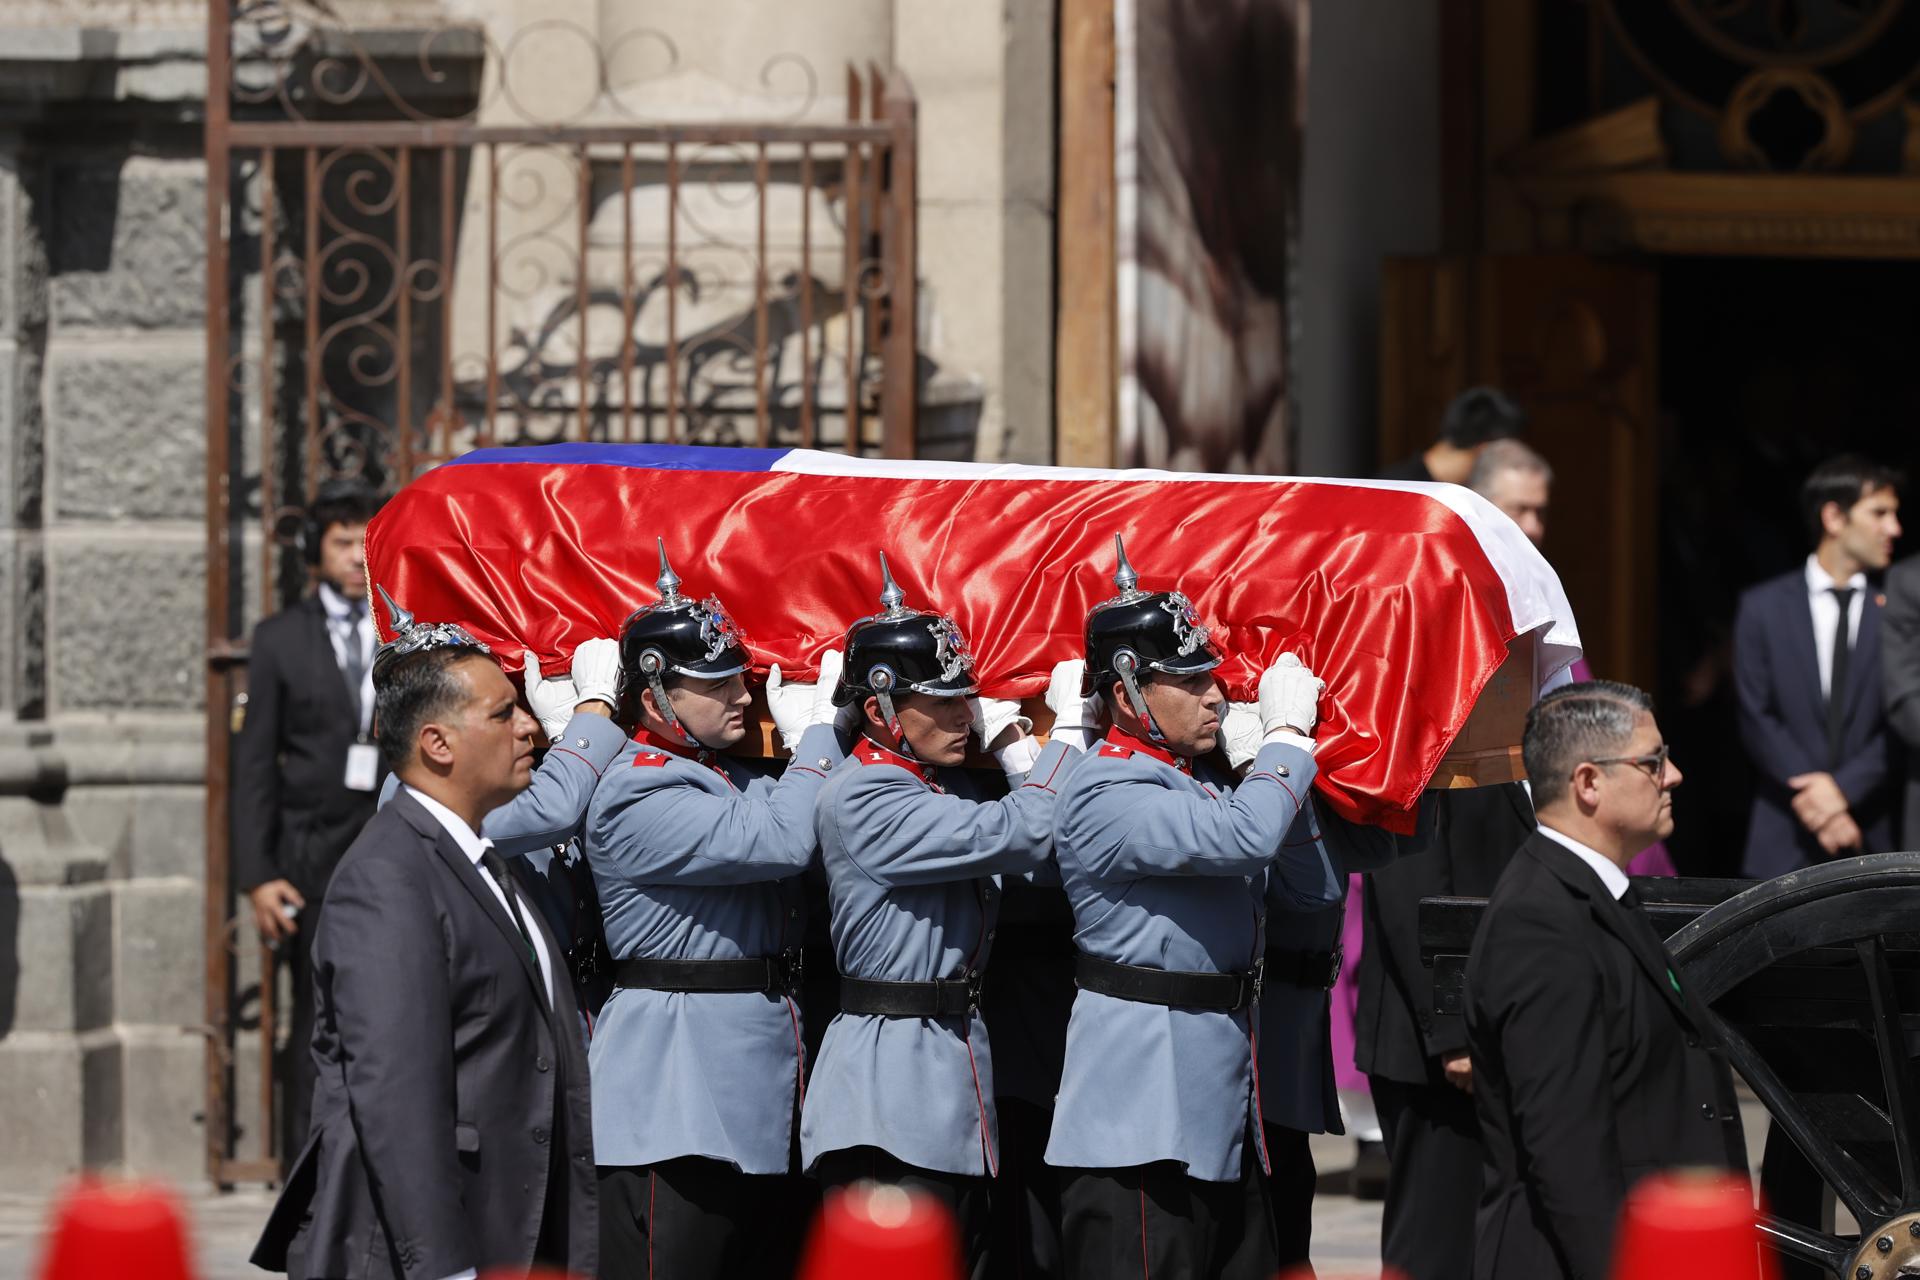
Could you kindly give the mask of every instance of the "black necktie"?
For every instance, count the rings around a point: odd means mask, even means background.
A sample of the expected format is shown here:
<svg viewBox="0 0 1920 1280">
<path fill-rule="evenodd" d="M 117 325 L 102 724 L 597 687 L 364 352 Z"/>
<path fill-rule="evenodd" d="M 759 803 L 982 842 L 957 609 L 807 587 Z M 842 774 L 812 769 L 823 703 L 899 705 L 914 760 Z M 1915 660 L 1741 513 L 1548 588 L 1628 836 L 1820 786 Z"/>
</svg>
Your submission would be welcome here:
<svg viewBox="0 0 1920 1280">
<path fill-rule="evenodd" d="M 514 881 L 497 850 L 488 847 L 481 855 L 481 863 L 500 887 L 506 900 L 511 917 L 522 938 L 536 975 L 540 975 L 542 992 L 546 995 L 544 974 L 540 965 L 539 955 L 522 912 Z"/>
<path fill-rule="evenodd" d="M 1850 663 L 1849 624 L 1850 603 L 1854 593 L 1849 587 L 1832 587 L 1831 592 L 1838 603 L 1838 615 L 1833 640 L 1827 711 L 1827 762 L 1830 770 L 1840 764 L 1846 690 Z"/>
<path fill-rule="evenodd" d="M 1681 988 L 1662 939 L 1635 888 L 1630 884 L 1618 899 L 1619 904 L 1625 909 L 1643 935 L 1644 939 L 1651 942 L 1655 953 L 1660 956 L 1665 968 L 1666 978 L 1676 996 L 1681 993 Z"/>
<path fill-rule="evenodd" d="M 364 709 L 361 705 L 365 672 L 365 662 L 359 632 L 360 621 L 366 616 L 367 602 L 363 599 L 348 601 L 348 611 L 343 620 L 344 638 L 342 649 L 345 659 L 342 668 L 356 716 L 356 727 L 364 722 Z"/>
</svg>

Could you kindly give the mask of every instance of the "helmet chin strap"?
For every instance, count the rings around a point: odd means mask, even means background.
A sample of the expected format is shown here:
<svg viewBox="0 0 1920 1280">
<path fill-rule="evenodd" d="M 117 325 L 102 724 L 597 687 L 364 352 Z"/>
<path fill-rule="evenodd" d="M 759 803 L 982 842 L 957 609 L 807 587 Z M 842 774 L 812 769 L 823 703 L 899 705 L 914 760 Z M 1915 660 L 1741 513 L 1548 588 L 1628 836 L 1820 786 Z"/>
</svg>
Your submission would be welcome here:
<svg viewBox="0 0 1920 1280">
<path fill-rule="evenodd" d="M 907 759 L 918 759 L 904 735 L 891 695 L 894 682 L 892 673 L 884 667 L 877 667 L 870 674 L 868 683 L 873 689 L 886 727 L 896 742 L 895 751 Z"/>
<path fill-rule="evenodd" d="M 713 750 L 690 733 L 680 721 L 673 710 L 661 676 L 661 662 L 657 654 L 650 652 L 642 656 L 640 666 L 655 697 L 656 709 L 674 736 L 684 744 L 699 750 Z"/>
<path fill-rule="evenodd" d="M 1146 704 L 1136 677 L 1139 662 L 1131 652 L 1123 650 L 1115 656 L 1113 664 L 1127 693 L 1131 706 L 1147 731 L 1150 741 L 1165 747 L 1167 742 L 1157 725 Z"/>
</svg>

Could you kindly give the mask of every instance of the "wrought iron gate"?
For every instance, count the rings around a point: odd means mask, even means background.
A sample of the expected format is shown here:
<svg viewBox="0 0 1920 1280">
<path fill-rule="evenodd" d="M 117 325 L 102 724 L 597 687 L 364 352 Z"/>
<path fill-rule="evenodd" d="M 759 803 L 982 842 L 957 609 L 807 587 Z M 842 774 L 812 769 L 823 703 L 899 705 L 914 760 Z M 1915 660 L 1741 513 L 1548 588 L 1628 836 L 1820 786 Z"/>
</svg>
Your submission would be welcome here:
<svg viewBox="0 0 1920 1280">
<path fill-rule="evenodd" d="M 818 75 L 797 57 L 775 57 L 757 71 L 789 108 L 778 121 L 674 122 L 636 118 L 634 91 L 679 62 L 668 34 L 635 28 L 610 39 L 549 18 L 516 29 L 348 27 L 327 7 L 294 0 L 209 0 L 207 127 L 207 1022 L 207 1159 L 216 1183 L 275 1178 L 273 956 L 262 949 L 258 987 L 237 981 L 243 949 L 255 944 L 249 913 L 236 913 L 228 862 L 230 740 L 244 712 L 245 619 L 291 602 L 307 585 L 299 548 L 304 503 L 322 481 L 355 476 L 386 492 L 466 448 L 572 439 L 809 446 L 905 456 L 913 450 L 915 419 L 915 104 L 904 78 L 872 68 L 846 71 L 844 119 L 820 119 Z M 235 1048 L 243 1034 L 258 1034 L 260 1158 L 236 1159 Z"/>
</svg>

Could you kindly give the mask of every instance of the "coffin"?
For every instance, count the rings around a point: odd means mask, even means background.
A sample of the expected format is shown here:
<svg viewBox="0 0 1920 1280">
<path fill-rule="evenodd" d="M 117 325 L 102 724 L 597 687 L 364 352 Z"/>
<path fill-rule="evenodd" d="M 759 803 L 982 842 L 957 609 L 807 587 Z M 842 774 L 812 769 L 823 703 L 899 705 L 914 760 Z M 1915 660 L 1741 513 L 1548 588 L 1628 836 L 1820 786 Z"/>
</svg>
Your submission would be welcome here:
<svg viewBox="0 0 1920 1280">
<path fill-rule="evenodd" d="M 1558 577 L 1508 518 L 1460 486 L 862 459 L 803 450 L 564 444 L 471 452 L 405 486 L 368 527 L 369 576 L 421 619 L 462 622 L 517 672 L 519 650 L 531 648 L 549 673 L 561 671 L 580 640 L 617 633 L 633 610 L 656 599 L 655 537 L 664 537 L 687 595 L 719 594 L 745 632 L 756 658 L 802 680 L 853 620 L 877 610 L 877 552 L 886 551 L 910 605 L 952 613 L 971 643 L 984 693 L 1031 700 L 1038 729 L 1048 723 L 1039 701 L 1054 663 L 1080 655 L 1087 609 L 1112 594 L 1113 534 L 1123 533 L 1144 590 L 1183 589 L 1229 653 L 1219 673 L 1233 698 L 1252 700 L 1261 669 L 1290 649 L 1325 679 L 1316 787 L 1347 818 L 1407 830 L 1421 790 L 1518 778 L 1519 729 L 1541 683 L 1579 655 L 1578 633 Z M 748 738 L 749 750 L 771 751 L 766 733 Z"/>
</svg>

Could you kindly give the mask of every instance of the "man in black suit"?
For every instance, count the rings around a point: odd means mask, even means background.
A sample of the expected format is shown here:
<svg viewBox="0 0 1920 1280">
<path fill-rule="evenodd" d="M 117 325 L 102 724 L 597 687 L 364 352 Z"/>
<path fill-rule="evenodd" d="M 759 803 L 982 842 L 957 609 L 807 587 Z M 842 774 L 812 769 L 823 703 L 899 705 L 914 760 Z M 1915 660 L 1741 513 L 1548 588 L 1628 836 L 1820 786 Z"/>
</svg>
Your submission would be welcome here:
<svg viewBox="0 0 1920 1280">
<path fill-rule="evenodd" d="M 561 948 L 536 911 L 523 902 L 499 853 L 479 833 L 484 817 L 530 785 L 535 723 L 488 652 L 456 625 L 421 625 L 394 609 L 394 637 L 375 662 L 380 753 L 404 786 L 366 826 L 335 872 L 313 948 L 317 1011 L 314 1127 L 253 1254 L 255 1265 L 305 1276 L 469 1280 L 483 1267 L 559 1266 L 586 1276 L 596 1272 L 598 1224 L 586 1058 Z"/>
<path fill-rule="evenodd" d="M 1643 691 L 1608 680 L 1563 687 L 1540 699 L 1529 715 L 1522 746 L 1539 824 L 1502 874 L 1474 939 L 1466 976 L 1468 1046 L 1487 1163 L 1477 1219 L 1474 1272 L 1476 1280 L 1606 1280 L 1616 1222 L 1630 1185 L 1650 1172 L 1679 1165 L 1745 1169 L 1744 1143 L 1731 1079 L 1709 1012 L 1682 983 L 1624 870 L 1637 854 L 1672 832 L 1671 791 L 1680 781 Z"/>
<path fill-rule="evenodd" d="M 1457 1280 L 1472 1273 L 1474 1210 L 1479 1200 L 1482 1154 L 1463 1019 L 1434 1013 L 1431 969 L 1420 961 L 1418 902 L 1429 896 L 1488 897 L 1514 853 L 1535 829 L 1533 806 L 1522 784 L 1513 783 L 1429 794 L 1422 802 L 1422 823 L 1402 857 L 1370 875 L 1362 893 L 1364 940 L 1359 966 L 1355 1034 L 1355 1064 L 1367 1074 L 1389 1161 L 1382 1224 L 1382 1260 L 1412 1280 Z M 1468 478 L 1471 487 L 1506 513 L 1537 546 L 1544 538 L 1552 472 L 1545 460 L 1517 440 L 1501 438 L 1483 445 Z"/>
<path fill-rule="evenodd" d="M 1461 393 L 1447 405 L 1436 441 L 1421 452 L 1382 469 L 1380 479 L 1411 481 L 1438 481 L 1466 485 L 1480 451 L 1491 441 L 1521 436 L 1525 430 L 1526 416 L 1508 396 L 1493 387 L 1473 387 Z"/>
<path fill-rule="evenodd" d="M 257 930 L 290 968 L 292 1001 L 288 1040 L 276 1076 L 282 1083 L 280 1158 L 285 1170 L 306 1139 L 313 1079 L 309 1048 L 313 1022 L 310 946 L 312 926 L 334 867 L 374 810 L 380 771 L 372 734 L 373 693 L 370 674 L 375 638 L 370 618 L 363 548 L 364 528 L 381 503 L 371 491 L 347 482 L 324 485 L 309 513 L 303 542 L 318 581 L 313 595 L 256 625 L 250 645 L 248 702 L 234 751 L 230 833 L 234 884 L 250 899 Z"/>
<path fill-rule="evenodd" d="M 1882 620 L 1883 689 L 1887 720 L 1906 747 L 1903 822 L 1898 848 L 1902 850 L 1920 850 L 1920 557 L 1911 557 L 1890 568 L 1886 580 L 1886 603 Z"/>
<path fill-rule="evenodd" d="M 1858 457 L 1842 456 L 1818 466 L 1802 486 L 1802 507 L 1814 548 L 1803 565 L 1748 590 L 1740 599 L 1735 623 L 1734 676 L 1742 740 L 1758 774 L 1742 865 L 1743 875 L 1766 879 L 1837 856 L 1890 851 L 1894 840 L 1890 744 L 1880 687 L 1882 599 L 1874 578 L 1889 565 L 1899 535 L 1897 474 Z"/>
</svg>

